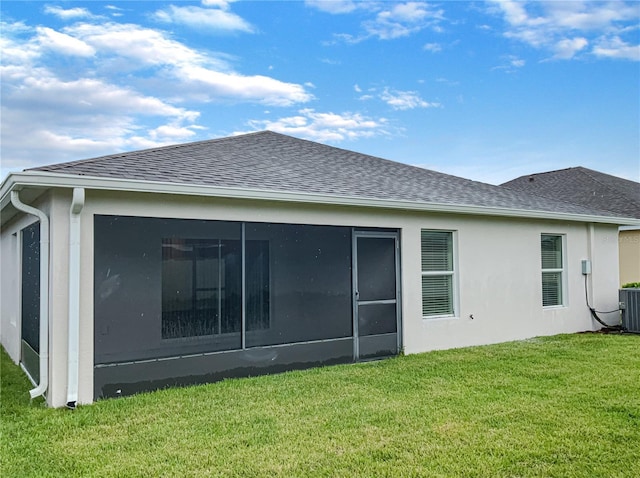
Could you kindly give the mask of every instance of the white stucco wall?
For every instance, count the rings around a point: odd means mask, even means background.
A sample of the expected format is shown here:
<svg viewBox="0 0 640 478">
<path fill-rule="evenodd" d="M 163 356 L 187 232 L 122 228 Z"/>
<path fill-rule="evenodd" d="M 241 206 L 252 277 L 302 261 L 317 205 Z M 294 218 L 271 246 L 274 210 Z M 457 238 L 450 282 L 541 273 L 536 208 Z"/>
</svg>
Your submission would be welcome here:
<svg viewBox="0 0 640 478">
<path fill-rule="evenodd" d="M 590 317 L 584 298 L 584 279 L 581 273 L 581 259 L 592 259 L 593 273 L 589 280 L 591 302 L 601 311 L 617 308 L 618 267 L 616 226 L 550 221 L 376 210 L 361 208 L 290 204 L 194 197 L 87 191 L 85 207 L 82 212 L 79 403 L 87 403 L 93 401 L 93 214 L 178 218 L 394 228 L 401 229 L 401 272 L 402 282 L 403 344 L 406 353 L 490 343 L 597 328 Z M 66 379 L 68 288 L 66 278 L 68 266 L 68 213 L 71 191 L 61 191 L 51 196 L 51 213 L 55 216 L 52 228 L 52 280 L 51 385 L 48 402 L 55 407 L 66 404 Z M 442 229 L 456 231 L 458 306 L 456 318 L 423 319 L 421 309 L 420 229 Z M 562 234 L 565 238 L 566 301 L 563 307 L 543 308 L 541 293 L 540 238 L 542 233 Z M 12 305 L 2 302 L 2 342 L 15 360 L 19 349 L 18 337 L 11 322 Z M 21 219 L 2 232 L 2 254 L 10 247 L 10 234 L 26 221 Z M 11 279 L 2 267 L 2 299 L 11 287 Z"/>
<path fill-rule="evenodd" d="M 584 278 L 581 272 L 581 260 L 593 257 L 593 290 L 590 295 L 598 308 L 608 310 L 617 308 L 617 286 L 615 280 L 617 272 L 616 251 L 608 242 L 616 234 L 615 227 L 594 226 L 595 242 L 593 252 L 589 250 L 589 226 L 578 223 L 557 223 L 545 221 L 468 218 L 421 218 L 405 230 L 405 254 L 414 254 L 420 243 L 419 231 L 421 227 L 450 228 L 457 231 L 458 260 L 459 308 L 455 318 L 423 319 L 417 314 L 404 315 L 406 353 L 471 345 L 479 345 L 538 336 L 597 329 L 591 318 L 585 301 Z M 566 282 L 564 306 L 544 308 L 542 304 L 540 250 L 540 237 L 542 233 L 562 234 L 565 239 L 565 268 Z M 413 278 L 420 273 L 419 264 L 409 261 L 404 272 L 405 301 L 409 301 L 408 309 L 412 310 L 419 301 L 420 284 Z"/>
</svg>

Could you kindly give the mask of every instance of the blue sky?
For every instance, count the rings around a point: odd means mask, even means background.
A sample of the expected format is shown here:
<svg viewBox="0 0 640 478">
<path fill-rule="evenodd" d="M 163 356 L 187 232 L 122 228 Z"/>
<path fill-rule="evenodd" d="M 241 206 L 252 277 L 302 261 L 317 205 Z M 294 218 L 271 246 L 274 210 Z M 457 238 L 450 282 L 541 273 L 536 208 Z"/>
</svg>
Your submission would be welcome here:
<svg viewBox="0 0 640 478">
<path fill-rule="evenodd" d="M 163 145 L 201 140 L 266 129 L 486 182 L 497 184 L 524 174 L 580 165 L 640 182 L 640 1 L 548 1 L 409 2 L 389 1 L 222 1 L 2 1 L 2 99 L 1 131 L 2 175 L 29 167 Z"/>
</svg>

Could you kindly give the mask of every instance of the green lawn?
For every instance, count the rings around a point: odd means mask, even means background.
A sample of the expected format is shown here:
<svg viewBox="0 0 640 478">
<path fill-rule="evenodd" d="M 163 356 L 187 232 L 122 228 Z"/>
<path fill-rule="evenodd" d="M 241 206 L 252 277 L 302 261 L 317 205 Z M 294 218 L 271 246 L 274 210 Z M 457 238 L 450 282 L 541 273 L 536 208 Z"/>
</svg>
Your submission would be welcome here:
<svg viewBox="0 0 640 478">
<path fill-rule="evenodd" d="M 3 477 L 44 476 L 151 477 L 259 476 L 306 477 L 521 476 L 595 477 L 640 476 L 640 336 L 589 334 L 577 334 L 409 356 L 378 362 L 324 368 L 157 392 L 99 402 L 73 411 L 45 409 L 41 400 L 29 403 L 27 391 L 31 386 L 2 350 L 2 361 L 0 473 Z"/>
</svg>

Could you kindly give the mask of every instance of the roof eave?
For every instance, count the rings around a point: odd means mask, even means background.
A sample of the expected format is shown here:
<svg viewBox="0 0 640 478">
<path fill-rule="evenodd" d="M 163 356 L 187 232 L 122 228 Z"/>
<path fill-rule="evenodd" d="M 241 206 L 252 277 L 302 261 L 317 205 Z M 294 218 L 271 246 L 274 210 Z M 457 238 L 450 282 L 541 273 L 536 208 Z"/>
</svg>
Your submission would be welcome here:
<svg viewBox="0 0 640 478">
<path fill-rule="evenodd" d="M 255 199 L 275 201 L 343 206 L 366 207 L 403 210 L 478 215 L 536 219 L 544 219 L 640 226 L 640 219 L 534 210 L 530 210 L 458 204 L 437 203 L 352 197 L 312 193 L 277 191 L 255 189 L 233 188 L 165 182 L 74 175 L 37 171 L 27 171 L 9 174 L 0 187 L 0 206 L 3 210 L 9 202 L 10 191 L 27 187 L 50 188 L 67 188 L 80 187 L 88 189 L 197 196 L 203 196 L 242 199 Z"/>
</svg>

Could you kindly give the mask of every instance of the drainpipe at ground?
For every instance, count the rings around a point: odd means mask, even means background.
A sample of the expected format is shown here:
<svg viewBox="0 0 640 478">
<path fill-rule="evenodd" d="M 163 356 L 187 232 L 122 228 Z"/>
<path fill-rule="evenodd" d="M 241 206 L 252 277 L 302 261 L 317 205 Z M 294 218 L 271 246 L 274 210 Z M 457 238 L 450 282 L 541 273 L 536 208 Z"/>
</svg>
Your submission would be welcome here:
<svg viewBox="0 0 640 478">
<path fill-rule="evenodd" d="M 74 188 L 69 214 L 69 260 L 68 283 L 68 319 L 67 398 L 66 406 L 71 409 L 75 409 L 78 398 L 79 368 L 79 339 L 80 317 L 80 250 L 81 222 L 80 217 L 85 201 L 85 190 L 81 188 Z"/>
<path fill-rule="evenodd" d="M 43 211 L 23 203 L 20 199 L 18 191 L 14 190 L 11 193 L 11 202 L 16 209 L 20 211 L 37 217 L 40 222 L 40 318 L 39 341 L 39 384 L 33 389 L 29 391 L 30 396 L 32 399 L 45 394 L 48 388 L 49 330 L 49 220 L 47 216 Z"/>
</svg>

